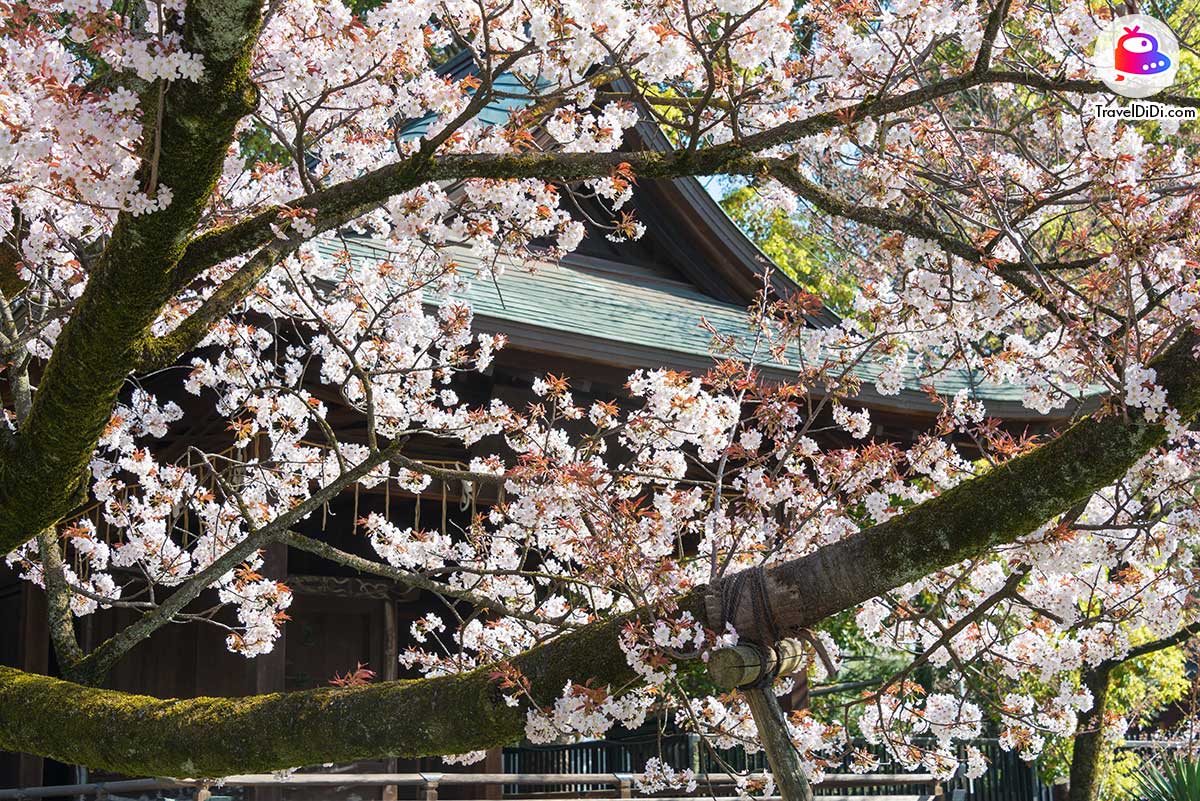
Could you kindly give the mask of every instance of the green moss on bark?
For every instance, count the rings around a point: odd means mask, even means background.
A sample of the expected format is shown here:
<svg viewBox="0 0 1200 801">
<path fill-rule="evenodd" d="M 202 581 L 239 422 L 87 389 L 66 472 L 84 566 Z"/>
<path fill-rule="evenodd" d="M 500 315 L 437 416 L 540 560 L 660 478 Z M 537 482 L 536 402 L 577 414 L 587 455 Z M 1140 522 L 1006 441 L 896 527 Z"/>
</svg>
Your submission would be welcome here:
<svg viewBox="0 0 1200 801">
<path fill-rule="evenodd" d="M 163 699 L 93 688 L 0 666 L 0 750 L 21 751 L 132 775 L 163 775 L 177 777 L 213 777 L 322 763 L 392 756 L 420 756 L 464 752 L 512 743 L 523 735 L 527 705 L 512 707 L 507 704 L 493 675 L 495 667 L 487 666 L 465 674 L 423 680 L 395 681 L 344 689 L 330 688 L 238 698 Z M 512 663 L 527 679 L 538 703 L 552 703 L 569 680 L 594 679 L 618 687 L 636 679 L 616 641 L 630 615 L 596 623 L 518 656 Z M 698 615 L 702 604 L 699 592 L 683 598 L 683 608 Z"/>
<path fill-rule="evenodd" d="M 212 776 L 390 755 L 415 756 L 461 752 L 502 745 L 521 737 L 524 710 L 507 706 L 487 666 L 467 674 L 419 681 L 393 682 L 345 690 L 327 689 L 235 699 L 165 700 L 100 690 L 0 667 L 0 748 L 48 756 L 67 762 L 135 774 Z M 1085 420 L 1051 442 L 898 517 L 768 572 L 768 587 L 781 630 L 807 627 L 907 581 L 1029 532 L 1112 481 L 1166 437 L 1160 426 L 1110 415 Z M 617 687 L 637 679 L 616 642 L 621 629 L 634 615 L 595 623 L 514 658 L 538 702 L 549 703 L 569 681 L 592 680 Z M 1189 333 L 1153 364 L 1175 408 L 1189 421 L 1200 408 L 1200 376 L 1193 354 L 1199 338 Z M 679 608 L 703 620 L 705 606 L 703 589 L 679 599 Z"/>
<path fill-rule="evenodd" d="M 520 731 L 521 714 L 495 700 L 494 686 L 486 671 L 427 681 L 395 682 L 356 688 L 331 688 L 239 698 L 161 699 L 96 689 L 0 667 L 0 748 L 29 751 L 69 762 L 128 773 L 188 777 L 215 777 L 233 773 L 382 756 L 468 751 Z"/>
<path fill-rule="evenodd" d="M 768 571 L 767 579 L 780 627 L 794 629 L 811 626 L 829 616 L 913 580 L 977 554 L 994 545 L 1010 542 L 1032 531 L 1119 478 L 1143 455 L 1164 443 L 1167 434 L 1162 426 L 1139 419 L 1124 419 L 1119 412 L 1101 413 L 1081 421 L 1049 442 L 907 511 L 902 515 Z M 1194 418 L 1200 408 L 1200 372 L 1193 354 L 1200 337 L 1190 331 L 1152 364 L 1172 404 L 1185 422 Z M 751 626 L 754 621 L 746 617 L 736 622 L 737 627 Z"/>
<path fill-rule="evenodd" d="M 0 460 L 0 551 L 8 551 L 59 520 L 83 499 L 81 481 L 96 443 L 109 418 L 116 397 L 136 363 L 152 322 L 175 291 L 172 273 L 192 235 L 220 175 L 226 151 L 238 121 L 253 108 L 257 96 L 249 77 L 250 52 L 260 23 L 260 5 L 246 0 L 208 0 L 189 4 L 185 24 L 185 49 L 204 55 L 204 76 L 198 81 L 176 81 L 160 93 L 157 85 L 146 92 L 142 110 L 147 121 L 163 118 L 158 137 L 150 124 L 141 152 L 144 162 L 137 178 L 153 194 L 168 186 L 173 197 L 166 209 L 140 216 L 122 214 L 42 375 L 29 417 Z"/>
</svg>

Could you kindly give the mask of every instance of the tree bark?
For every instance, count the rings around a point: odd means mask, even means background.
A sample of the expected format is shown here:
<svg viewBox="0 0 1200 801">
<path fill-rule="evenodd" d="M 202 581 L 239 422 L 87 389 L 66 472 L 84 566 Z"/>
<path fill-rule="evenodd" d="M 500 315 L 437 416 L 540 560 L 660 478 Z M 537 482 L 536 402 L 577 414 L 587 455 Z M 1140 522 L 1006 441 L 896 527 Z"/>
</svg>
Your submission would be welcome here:
<svg viewBox="0 0 1200 801">
<path fill-rule="evenodd" d="M 1073 745 L 1072 759 L 1069 770 L 1069 790 L 1068 801 L 1094 801 L 1098 796 L 1101 778 L 1100 767 L 1104 754 L 1104 745 L 1102 727 L 1114 671 L 1119 667 L 1142 656 L 1181 645 L 1200 632 L 1200 620 L 1186 626 L 1170 636 L 1135 647 L 1120 660 L 1108 660 L 1091 669 L 1084 671 L 1080 680 L 1093 694 L 1093 708 L 1080 717 Z"/>
<path fill-rule="evenodd" d="M 1105 750 L 1103 727 L 1112 673 L 1116 666 L 1112 663 L 1104 662 L 1094 668 L 1085 671 L 1081 681 L 1093 695 L 1093 706 L 1089 711 L 1080 716 L 1078 732 L 1074 739 L 1072 758 L 1070 766 L 1068 801 L 1096 801 L 1098 796 L 1100 769 Z"/>
<path fill-rule="evenodd" d="M 323 763 L 385 757 L 408 757 L 465 752 L 510 743 L 524 732 L 525 710 L 505 704 L 490 665 L 464 674 L 412 681 L 392 681 L 351 688 L 328 688 L 236 698 L 161 699 L 93 688 L 0 666 L 0 749 L 50 756 L 61 761 L 133 775 L 214 777 Z M 511 661 L 529 680 L 540 703 L 552 701 L 569 681 L 594 675 L 620 681 L 636 677 L 615 641 L 628 616 L 593 625 L 524 653 Z M 689 610 L 698 615 L 703 609 L 702 597 L 695 593 Z"/>
<path fill-rule="evenodd" d="M 1121 477 L 1139 458 L 1165 441 L 1163 427 L 1103 409 L 1042 446 L 955 487 L 897 517 L 822 548 L 808 556 L 768 569 L 766 580 L 780 630 L 794 632 L 859 603 L 992 547 L 1025 535 Z M 1200 337 L 1189 331 L 1152 364 L 1164 389 L 1185 423 L 1200 411 L 1200 373 L 1194 353 Z M 733 623 L 738 630 L 755 630 L 753 608 L 746 603 Z"/>
<path fill-rule="evenodd" d="M 249 58 L 261 20 L 261 5 L 247 0 L 195 0 L 187 4 L 184 47 L 204 56 L 205 74 L 198 82 L 175 81 L 161 97 L 166 105 L 158 138 L 148 130 L 140 179 L 147 185 L 152 172 L 174 195 L 167 209 L 138 217 L 122 214 L 45 369 L 29 419 L 0 455 L 0 553 L 9 551 L 63 518 L 86 497 L 84 471 L 125 379 L 145 363 L 154 366 L 173 357 L 209 319 L 205 314 L 179 336 L 160 341 L 150 336 L 148 328 L 166 302 L 211 264 L 251 252 L 275 239 L 271 227 L 281 207 L 268 209 L 247 219 L 193 238 L 193 232 L 218 178 L 237 122 L 255 106 L 256 92 L 249 78 Z M 755 174 L 777 160 L 755 156 L 757 151 L 842 126 L 849 119 L 866 119 L 900 111 L 987 84 L 1021 85 L 1044 91 L 1104 92 L 1100 82 L 1054 79 L 1036 74 L 988 69 L 946 79 L 912 91 L 788 122 L 740 140 L 694 151 L 593 154 L 455 154 L 388 165 L 353 180 L 292 200 L 291 207 L 317 211 L 316 229 L 327 231 L 378 206 L 390 197 L 425 182 L 473 177 L 515 178 L 532 177 L 563 181 L 602 177 L 627 162 L 644 179 L 720 173 Z M 158 98 L 142 103 L 146 119 L 155 117 Z M 1020 264 L 995 264 L 996 272 L 1028 267 Z M 1177 105 L 1196 105 L 1200 100 L 1171 96 Z M 870 222 L 892 228 L 896 220 L 885 216 Z M 974 254 L 968 243 L 956 243 L 957 252 Z M 917 232 L 947 243 L 936 231 Z M 251 284 L 256 271 L 250 270 L 241 283 Z M 236 296 L 243 288 L 235 287 L 224 294 Z"/>
</svg>

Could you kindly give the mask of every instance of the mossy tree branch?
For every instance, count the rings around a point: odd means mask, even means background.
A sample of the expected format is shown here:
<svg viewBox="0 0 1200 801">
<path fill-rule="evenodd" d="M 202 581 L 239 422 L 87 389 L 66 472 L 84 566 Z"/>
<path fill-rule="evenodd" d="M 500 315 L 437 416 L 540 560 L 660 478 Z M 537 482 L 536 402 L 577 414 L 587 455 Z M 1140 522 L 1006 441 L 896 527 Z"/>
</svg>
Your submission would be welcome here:
<svg viewBox="0 0 1200 801">
<path fill-rule="evenodd" d="M 71 762 L 132 774 L 205 777 L 383 755 L 407 756 L 463 752 L 512 741 L 523 731 L 525 711 L 505 704 L 489 666 L 465 674 L 413 681 L 394 681 L 343 689 L 330 688 L 249 697 L 164 700 L 88 687 L 0 666 L 0 749 L 42 754 Z M 543 703 L 556 696 L 568 680 L 592 674 L 623 680 L 633 675 L 615 641 L 625 617 L 591 626 L 524 653 L 513 664 L 529 678 Z"/>
<path fill-rule="evenodd" d="M 67 582 L 64 562 L 56 528 L 52 527 L 38 533 L 39 557 L 42 565 L 43 581 L 47 597 L 47 607 L 49 635 L 63 675 L 71 676 L 71 670 L 84 656 L 74 626 L 74 615 L 70 608 L 71 590 Z"/>
<path fill-rule="evenodd" d="M 525 712 L 505 703 L 488 666 L 463 675 L 230 699 L 165 700 L 92 688 L 0 667 L 0 748 L 37 754 L 68 762 L 134 774 L 213 776 L 391 755 L 414 756 L 461 752 L 506 744 L 522 736 Z M 1051 441 L 898 516 L 767 572 L 767 587 L 781 632 L 796 631 L 926 574 L 1027 534 L 1117 479 L 1142 456 L 1165 442 L 1164 428 L 1136 417 L 1097 413 Z M 528 678 L 534 698 L 544 702 L 558 695 L 567 681 L 589 679 L 617 686 L 636 679 L 616 641 L 631 615 L 592 624 L 515 657 L 512 664 Z M 1200 374 L 1194 354 L 1200 337 L 1189 331 L 1152 363 L 1171 402 L 1186 422 L 1200 411 Z M 703 588 L 678 599 L 678 607 L 700 617 L 706 609 Z"/>
<path fill-rule="evenodd" d="M 274 265 L 294 252 L 302 242 L 290 241 L 278 246 L 266 246 L 261 249 L 215 290 L 204 302 L 169 333 L 148 339 L 142 344 L 137 366 L 138 370 L 144 372 L 168 367 L 186 353 L 199 345 L 214 325 L 245 299 Z"/>
<path fill-rule="evenodd" d="M 1140 457 L 1163 444 L 1167 435 L 1162 426 L 1134 416 L 1127 419 L 1117 411 L 1102 409 L 1027 454 L 1008 461 L 925 502 L 896 517 L 766 572 L 770 595 L 782 601 L 776 608 L 781 627 L 798 629 L 999 544 L 1007 543 L 1032 531 L 1119 479 Z M 1200 372 L 1194 352 L 1200 343 L 1200 336 L 1189 330 L 1152 363 L 1160 382 L 1185 423 L 1200 413 Z M 751 626 L 749 618 L 732 621 L 737 628 Z"/>
<path fill-rule="evenodd" d="M 981 69 L 892 96 L 868 99 L 840 110 L 814 114 L 728 143 L 686 151 L 671 152 L 643 151 L 610 153 L 450 154 L 431 158 L 426 154 L 379 168 L 360 177 L 266 209 L 242 221 L 201 235 L 190 244 L 177 272 L 180 289 L 209 266 L 254 250 L 272 239 L 271 225 L 283 208 L 316 210 L 318 231 L 333 229 L 382 204 L 389 198 L 427 182 L 487 178 L 507 179 L 530 178 L 569 182 L 609 176 L 624 162 L 640 178 L 663 179 L 716 174 L 757 174 L 784 165 L 780 159 L 755 157 L 758 151 L 836 129 L 853 122 L 901 112 L 938 99 L 986 85 L 1011 84 L 1048 92 L 1096 93 L 1106 91 L 1102 82 L 1052 79 L 1040 75 L 1009 70 Z M 1172 96 L 1163 102 L 1200 107 L 1200 99 Z"/>
<path fill-rule="evenodd" d="M 148 123 L 138 179 L 151 195 L 169 186 L 173 201 L 163 210 L 139 216 L 122 213 L 44 370 L 27 419 L 0 458 L 0 551 L 8 551 L 56 523 L 84 498 L 84 472 L 122 386 L 137 363 L 140 346 L 156 316 L 174 292 L 173 271 L 183 255 L 222 170 L 224 158 L 238 121 L 253 108 L 258 96 L 249 78 L 249 57 L 260 26 L 261 4 L 252 0 L 194 0 L 187 5 L 183 30 L 184 48 L 204 57 L 204 75 L 198 80 L 172 83 L 165 91 L 147 90 L 142 103 L 145 120 L 162 120 L 157 130 Z"/>
<path fill-rule="evenodd" d="M 187 6 L 184 46 L 205 56 L 205 76 L 201 81 L 175 83 L 164 92 L 148 91 L 143 105 L 147 119 L 162 119 L 161 130 L 148 134 L 142 179 L 170 187 L 174 197 L 167 209 L 141 217 L 121 216 L 45 369 L 28 421 L 5 448 L 0 461 L 0 550 L 10 550 L 68 514 L 85 496 L 84 469 L 129 373 L 161 366 L 199 340 L 216 319 L 248 293 L 270 259 L 255 261 L 174 334 L 160 340 L 149 336 L 149 327 L 166 302 L 211 265 L 269 245 L 280 208 L 272 207 L 239 223 L 196 237 L 191 236 L 215 185 L 236 124 L 255 104 L 255 92 L 248 73 L 249 56 L 260 22 L 258 5 L 248 0 L 196 0 Z M 293 201 L 288 207 L 314 210 L 317 231 L 333 229 L 382 204 L 387 198 L 426 182 L 478 177 L 509 178 L 534 177 L 567 182 L 607 176 L 626 162 L 637 176 L 649 179 L 711 174 L 755 174 L 780 168 L 781 162 L 754 156 L 761 149 L 831 130 L 854 120 L 894 113 L 983 85 L 1005 83 L 1046 91 L 1095 91 L 1091 82 L 1059 81 L 1019 72 L 981 69 L 891 97 L 869 99 L 840 111 L 820 113 L 729 143 L 689 151 L 594 154 L 472 155 L 416 156 Z M 941 241 L 937 231 L 914 231 Z"/>
</svg>

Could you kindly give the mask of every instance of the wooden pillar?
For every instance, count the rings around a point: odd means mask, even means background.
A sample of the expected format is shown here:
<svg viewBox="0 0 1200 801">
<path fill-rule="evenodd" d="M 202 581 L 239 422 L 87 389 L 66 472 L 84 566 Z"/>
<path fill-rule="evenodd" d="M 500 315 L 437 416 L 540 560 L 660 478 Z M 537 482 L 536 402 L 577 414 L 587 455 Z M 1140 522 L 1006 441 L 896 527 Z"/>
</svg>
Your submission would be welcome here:
<svg viewBox="0 0 1200 801">
<path fill-rule="evenodd" d="M 44 592 L 30 582 L 23 582 L 21 593 L 21 622 L 20 667 L 30 673 L 47 674 L 49 669 L 49 637 L 47 604 Z M 43 782 L 44 759 L 28 754 L 19 754 L 17 776 L 19 787 L 41 786 Z"/>
<path fill-rule="evenodd" d="M 285 623 L 270 653 L 260 655 L 253 660 L 254 672 L 253 682 L 255 694 L 282 692 L 286 690 L 286 642 L 287 624 Z M 288 550 L 285 543 L 276 542 L 267 546 L 263 552 L 263 575 L 285 583 L 288 575 Z M 283 801 L 283 787 L 256 787 L 251 790 L 253 801 Z"/>
<path fill-rule="evenodd" d="M 503 749 L 498 747 L 488 750 L 483 763 L 483 773 L 499 774 L 504 772 L 503 765 Z M 499 801 L 503 796 L 503 785 L 490 783 L 485 785 L 483 798 L 489 801 Z"/>
<path fill-rule="evenodd" d="M 794 688 L 786 697 L 784 707 L 786 711 L 805 710 L 811 707 L 809 675 L 806 667 L 793 674 Z"/>
<path fill-rule="evenodd" d="M 383 680 L 390 681 L 398 678 L 399 660 L 399 635 L 395 600 L 390 594 L 382 600 L 383 610 L 383 664 L 379 672 Z M 394 785 L 387 785 L 382 788 L 382 801 L 395 801 L 398 797 L 398 787 Z M 386 770 L 390 773 L 398 773 L 398 759 L 389 757 L 386 761 Z"/>
<path fill-rule="evenodd" d="M 787 731 L 786 718 L 771 686 L 746 688 L 741 691 L 749 706 L 773 775 L 784 801 L 813 801 L 813 791 L 801 768 L 799 757 Z"/>
</svg>

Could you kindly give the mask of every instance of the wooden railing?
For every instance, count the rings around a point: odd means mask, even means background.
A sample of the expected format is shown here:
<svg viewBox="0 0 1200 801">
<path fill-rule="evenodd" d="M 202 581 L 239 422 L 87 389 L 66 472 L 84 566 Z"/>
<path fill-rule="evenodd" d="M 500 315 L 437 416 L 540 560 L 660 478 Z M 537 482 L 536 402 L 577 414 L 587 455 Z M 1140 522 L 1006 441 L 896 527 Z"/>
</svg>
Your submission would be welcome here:
<svg viewBox="0 0 1200 801">
<path fill-rule="evenodd" d="M 635 798 L 652 798 L 656 801 L 693 801 L 704 798 L 730 798 L 737 778 L 729 774 L 708 774 L 697 777 L 699 789 L 694 795 L 646 796 L 637 793 L 638 774 L 624 773 L 598 774 L 526 774 L 436 773 L 427 772 L 402 774 L 378 773 L 349 774 L 335 773 L 299 773 L 281 778 L 270 775 L 234 775 L 221 780 L 219 789 L 213 788 L 210 781 L 151 778 L 82 784 L 0 790 L 0 801 L 30 801 L 34 799 L 89 796 L 112 799 L 176 789 L 193 789 L 196 801 L 206 801 L 227 788 L 339 788 L 372 786 L 416 789 L 420 801 L 438 801 L 439 789 L 453 787 L 527 787 L 544 789 L 553 786 L 571 785 L 601 787 L 611 795 L 586 797 Z M 906 788 L 907 794 L 870 796 L 877 801 L 946 801 L 941 784 L 930 774 L 830 774 L 817 787 L 819 801 L 863 801 L 863 795 L 835 794 L 839 790 L 890 789 Z M 521 792 L 504 796 L 538 799 L 538 792 Z M 780 801 L 779 796 L 756 796 L 756 801 Z"/>
</svg>

